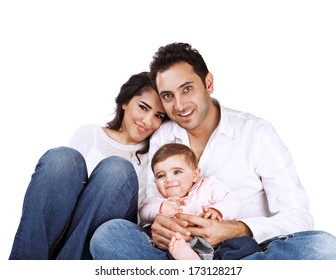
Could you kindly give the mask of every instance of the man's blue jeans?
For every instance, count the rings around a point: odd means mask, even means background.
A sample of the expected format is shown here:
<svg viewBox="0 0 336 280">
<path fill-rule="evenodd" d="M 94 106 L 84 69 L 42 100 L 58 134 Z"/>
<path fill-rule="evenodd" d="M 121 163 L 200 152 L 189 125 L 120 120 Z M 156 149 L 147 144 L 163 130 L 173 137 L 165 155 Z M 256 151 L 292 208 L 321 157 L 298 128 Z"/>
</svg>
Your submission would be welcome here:
<svg viewBox="0 0 336 280">
<path fill-rule="evenodd" d="M 153 246 L 153 242 L 143 229 L 131 222 L 125 220 L 117 219 L 105 223 L 98 228 L 91 239 L 90 248 L 91 253 L 94 259 L 132 260 L 147 260 L 151 259 L 160 260 L 171 259 L 170 254 Z M 328 233 L 320 231 L 306 231 L 276 238 L 268 243 L 262 244 L 263 251 L 256 252 L 243 258 L 245 260 L 256 260 L 260 259 L 269 260 L 315 260 L 336 259 L 336 238 Z"/>
<path fill-rule="evenodd" d="M 96 167 L 88 179 L 85 160 L 79 152 L 71 148 L 59 147 L 48 151 L 42 156 L 37 165 L 25 195 L 23 206 L 22 215 L 9 259 L 92 259 L 89 250 L 89 243 L 92 236 L 97 227 L 106 221 L 118 218 L 126 219 L 133 222 L 137 222 L 138 188 L 137 176 L 132 164 L 123 158 L 111 156 L 101 161 Z"/>
</svg>

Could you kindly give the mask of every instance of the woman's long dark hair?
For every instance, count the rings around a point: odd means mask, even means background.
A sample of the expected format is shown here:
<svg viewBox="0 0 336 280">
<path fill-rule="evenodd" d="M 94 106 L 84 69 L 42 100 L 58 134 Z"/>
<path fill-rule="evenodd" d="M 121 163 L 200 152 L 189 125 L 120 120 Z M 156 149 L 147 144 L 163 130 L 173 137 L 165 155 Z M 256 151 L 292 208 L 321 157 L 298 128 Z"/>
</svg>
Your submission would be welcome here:
<svg viewBox="0 0 336 280">
<path fill-rule="evenodd" d="M 152 89 L 155 90 L 155 86 L 154 85 L 149 77 L 149 72 L 142 72 L 131 76 L 128 81 L 121 86 L 120 91 L 115 100 L 116 106 L 115 115 L 114 119 L 107 123 L 106 122 L 106 127 L 115 130 L 120 130 L 121 126 L 124 116 L 124 109 L 121 107 L 125 104 L 128 104 L 133 97 L 142 95 L 144 91 Z M 136 156 L 138 160 L 139 166 L 141 163 L 139 155 L 148 153 L 149 147 L 149 136 L 145 140 L 145 146 L 141 149 L 136 152 Z"/>
</svg>

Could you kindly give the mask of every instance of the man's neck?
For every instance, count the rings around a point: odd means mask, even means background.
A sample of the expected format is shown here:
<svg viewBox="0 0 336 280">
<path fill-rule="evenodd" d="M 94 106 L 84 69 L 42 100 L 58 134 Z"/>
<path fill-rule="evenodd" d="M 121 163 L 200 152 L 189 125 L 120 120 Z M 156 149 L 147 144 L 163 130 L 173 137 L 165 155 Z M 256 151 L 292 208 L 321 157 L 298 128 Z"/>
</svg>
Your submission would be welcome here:
<svg viewBox="0 0 336 280">
<path fill-rule="evenodd" d="M 201 125 L 194 129 L 188 131 L 188 135 L 190 144 L 192 149 L 196 155 L 198 159 L 199 160 L 203 152 L 205 147 L 213 132 L 217 127 L 219 123 L 220 119 L 220 109 L 216 101 L 212 100 L 211 103 L 208 115 Z"/>
</svg>

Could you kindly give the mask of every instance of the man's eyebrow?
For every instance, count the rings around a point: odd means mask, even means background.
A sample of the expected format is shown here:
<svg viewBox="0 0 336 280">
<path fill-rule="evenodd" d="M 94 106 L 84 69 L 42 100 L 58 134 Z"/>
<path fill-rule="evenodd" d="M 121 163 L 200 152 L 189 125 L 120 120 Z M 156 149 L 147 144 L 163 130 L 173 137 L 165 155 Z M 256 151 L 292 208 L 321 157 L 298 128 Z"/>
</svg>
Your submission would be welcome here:
<svg viewBox="0 0 336 280">
<path fill-rule="evenodd" d="M 179 85 L 177 89 L 182 89 L 180 88 L 186 87 L 184 86 L 194 83 L 191 81 L 186 81 L 186 82 L 180 85 L 180 87 Z M 161 96 L 164 94 L 171 93 L 173 92 L 171 91 L 162 91 L 158 94 Z"/>
<path fill-rule="evenodd" d="M 192 84 L 194 82 L 190 81 L 186 81 L 186 82 L 182 84 L 177 88 L 180 89 L 184 87 L 189 84 Z"/>
</svg>

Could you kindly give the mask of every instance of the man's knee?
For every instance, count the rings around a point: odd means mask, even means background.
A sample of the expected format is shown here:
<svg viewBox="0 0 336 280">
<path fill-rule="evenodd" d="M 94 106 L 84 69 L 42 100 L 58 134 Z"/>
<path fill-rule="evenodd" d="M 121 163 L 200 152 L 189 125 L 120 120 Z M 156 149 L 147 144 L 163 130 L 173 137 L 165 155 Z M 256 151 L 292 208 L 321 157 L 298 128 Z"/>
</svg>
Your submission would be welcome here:
<svg viewBox="0 0 336 280">
<path fill-rule="evenodd" d="M 135 226 L 137 225 L 129 221 L 121 219 L 114 219 L 104 223 L 97 228 L 92 237 L 90 243 L 90 252 L 94 259 L 110 259 L 119 258 L 119 253 L 121 249 L 122 251 L 125 244 L 125 242 L 129 239 L 126 237 L 126 233 Z"/>
</svg>

